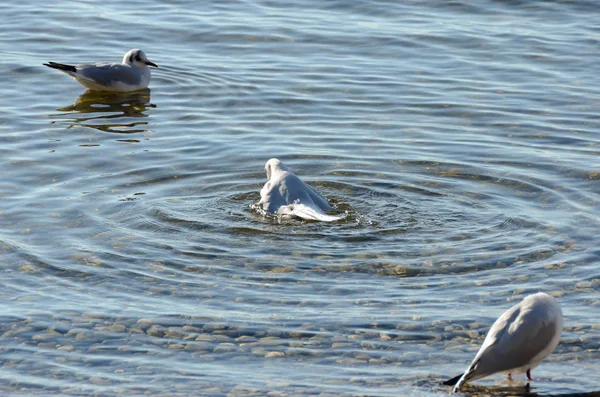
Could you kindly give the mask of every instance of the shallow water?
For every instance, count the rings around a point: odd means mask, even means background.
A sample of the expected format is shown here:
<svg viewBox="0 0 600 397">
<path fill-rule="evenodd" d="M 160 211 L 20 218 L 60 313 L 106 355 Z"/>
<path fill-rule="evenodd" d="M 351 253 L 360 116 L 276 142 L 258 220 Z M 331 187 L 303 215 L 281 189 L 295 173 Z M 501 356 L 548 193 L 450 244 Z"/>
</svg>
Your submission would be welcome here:
<svg viewBox="0 0 600 397">
<path fill-rule="evenodd" d="M 0 183 L 0 244 L 4 271 L 0 275 L 0 389 L 3 395 L 111 396 L 115 395 L 428 396 L 448 394 L 439 382 L 464 370 L 496 317 L 526 294 L 542 290 L 557 296 L 566 318 L 560 346 L 533 374 L 531 393 L 550 395 L 600 390 L 600 278 L 597 237 L 600 221 L 599 101 L 597 5 L 593 2 L 346 2 L 223 2 L 204 6 L 191 1 L 124 3 L 110 0 L 103 2 L 1 4 L 0 130 L 2 179 Z M 254 208 L 265 180 L 264 163 L 276 156 L 348 217 L 336 223 L 282 221 L 263 216 Z M 139 47 L 161 68 L 154 70 L 149 90 L 122 96 L 86 93 L 74 80 L 41 65 L 49 60 L 66 63 L 120 59 L 128 49 Z M 510 384 L 500 375 L 476 382 L 473 393 L 497 395 L 524 394 L 522 378 Z"/>
</svg>

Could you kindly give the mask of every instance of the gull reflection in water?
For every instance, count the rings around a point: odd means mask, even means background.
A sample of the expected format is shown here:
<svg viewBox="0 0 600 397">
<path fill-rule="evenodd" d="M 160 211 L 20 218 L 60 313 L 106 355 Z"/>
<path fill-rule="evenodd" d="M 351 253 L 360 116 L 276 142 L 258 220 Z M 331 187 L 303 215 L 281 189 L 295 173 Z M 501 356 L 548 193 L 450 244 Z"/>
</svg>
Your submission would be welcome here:
<svg viewBox="0 0 600 397">
<path fill-rule="evenodd" d="M 68 112 L 54 115 L 53 118 L 60 118 L 70 123 L 69 128 L 78 127 L 87 127 L 96 129 L 104 132 L 124 134 L 152 132 L 147 128 L 148 122 L 140 119 L 149 117 L 145 112 L 147 108 L 153 108 L 157 106 L 150 103 L 150 88 L 128 93 L 117 93 L 86 91 L 71 105 L 56 109 L 61 112 Z M 133 121 L 127 119 L 131 118 L 138 119 Z"/>
</svg>

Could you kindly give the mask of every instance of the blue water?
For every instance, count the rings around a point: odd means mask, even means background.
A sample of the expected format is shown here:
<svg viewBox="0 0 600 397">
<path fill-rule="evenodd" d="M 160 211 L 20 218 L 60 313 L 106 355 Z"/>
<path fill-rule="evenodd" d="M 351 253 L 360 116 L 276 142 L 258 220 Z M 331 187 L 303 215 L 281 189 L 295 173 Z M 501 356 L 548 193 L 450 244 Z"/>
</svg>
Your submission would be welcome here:
<svg viewBox="0 0 600 397">
<path fill-rule="evenodd" d="M 598 75 L 600 32 L 596 2 L 541 1 L 367 2 L 192 2 L 106 2 L 29 2 L 0 4 L 0 170 L 0 303 L 0 390 L 3 395 L 117 396 L 311 396 L 443 396 L 450 390 L 438 383 L 466 369 L 495 318 L 530 292 L 544 291 L 557 297 L 566 318 L 560 345 L 533 373 L 531 392 L 546 396 L 600 390 L 600 281 L 598 235 L 600 224 L 600 79 Z M 277 221 L 255 209 L 265 177 L 264 163 L 276 156 L 348 216 L 341 222 Z M 119 61 L 130 48 L 141 48 L 156 65 L 149 90 L 119 96 L 88 93 L 70 77 L 41 65 L 48 61 L 67 63 Z M 492 395 L 523 395 L 523 377 L 510 384 L 500 375 L 475 382 L 471 392 Z"/>
</svg>

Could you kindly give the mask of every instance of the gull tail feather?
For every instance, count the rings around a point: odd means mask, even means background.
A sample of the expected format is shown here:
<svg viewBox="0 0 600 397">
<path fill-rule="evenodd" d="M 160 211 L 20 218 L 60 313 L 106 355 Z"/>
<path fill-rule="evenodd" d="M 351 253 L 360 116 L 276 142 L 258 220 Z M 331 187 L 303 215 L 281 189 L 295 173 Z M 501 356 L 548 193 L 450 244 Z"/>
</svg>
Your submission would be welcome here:
<svg viewBox="0 0 600 397">
<path fill-rule="evenodd" d="M 71 65 L 62 64 L 53 62 L 48 62 L 50 63 L 45 63 L 42 65 L 46 66 L 59 70 L 69 72 L 76 73 L 77 71 L 76 67 Z"/>
<path fill-rule="evenodd" d="M 479 360 L 475 361 L 477 362 L 472 363 L 464 374 L 462 374 L 456 383 L 452 391 L 454 393 L 458 392 L 463 385 L 467 382 L 475 377 L 475 372 L 477 369 L 477 365 L 479 362 Z"/>
<path fill-rule="evenodd" d="M 468 379 L 468 373 L 466 372 L 460 377 L 458 381 L 455 385 L 452 391 L 454 393 L 458 392 L 464 383 L 466 383 Z"/>
<path fill-rule="evenodd" d="M 287 215 L 291 215 L 296 216 L 303 219 L 310 220 L 329 222 L 337 221 L 343 219 L 347 214 L 337 215 L 330 215 L 326 214 L 319 209 L 316 209 L 306 205 L 302 204 L 293 204 L 291 210 Z"/>
<path fill-rule="evenodd" d="M 464 374 L 460 374 L 442 383 L 443 385 L 448 386 L 454 386 L 460 379 L 463 375 Z"/>
</svg>

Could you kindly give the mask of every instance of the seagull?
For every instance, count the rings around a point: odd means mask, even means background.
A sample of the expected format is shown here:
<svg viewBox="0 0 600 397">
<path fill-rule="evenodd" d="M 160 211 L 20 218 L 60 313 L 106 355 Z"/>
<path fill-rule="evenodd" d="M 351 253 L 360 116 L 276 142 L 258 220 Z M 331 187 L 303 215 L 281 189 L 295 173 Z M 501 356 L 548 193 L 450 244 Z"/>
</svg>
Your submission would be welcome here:
<svg viewBox="0 0 600 397">
<path fill-rule="evenodd" d="M 548 294 L 540 292 L 528 296 L 502 314 L 493 324 L 476 356 L 464 373 L 444 382 L 445 385 L 454 385 L 453 393 L 457 392 L 466 382 L 476 380 L 500 372 L 508 373 L 508 378 L 511 379 L 511 373 L 526 373 L 527 379 L 531 380 L 531 371 L 555 350 L 559 342 L 563 321 L 562 311 L 554 298 Z"/>
<path fill-rule="evenodd" d="M 104 62 L 92 64 L 85 64 L 69 65 L 52 62 L 42 64 L 61 71 L 71 76 L 81 84 L 90 90 L 98 91 L 121 92 L 129 92 L 147 88 L 150 80 L 151 74 L 148 66 L 159 67 L 150 61 L 142 50 L 138 49 L 132 49 L 125 54 L 121 63 L 112 63 Z"/>
<path fill-rule="evenodd" d="M 322 221 L 335 221 L 344 218 L 346 215 L 334 216 L 325 214 L 324 211 L 331 211 L 332 207 L 325 198 L 314 189 L 302 181 L 286 166 L 278 159 L 272 158 L 265 164 L 265 169 L 268 180 L 260 192 L 261 198 L 259 205 L 264 210 L 269 213 L 286 217 L 295 216 L 304 219 Z"/>
</svg>

